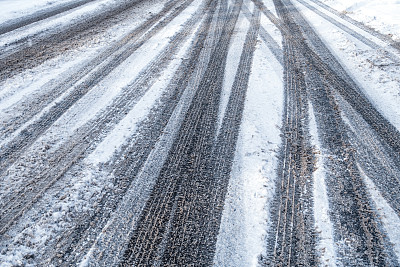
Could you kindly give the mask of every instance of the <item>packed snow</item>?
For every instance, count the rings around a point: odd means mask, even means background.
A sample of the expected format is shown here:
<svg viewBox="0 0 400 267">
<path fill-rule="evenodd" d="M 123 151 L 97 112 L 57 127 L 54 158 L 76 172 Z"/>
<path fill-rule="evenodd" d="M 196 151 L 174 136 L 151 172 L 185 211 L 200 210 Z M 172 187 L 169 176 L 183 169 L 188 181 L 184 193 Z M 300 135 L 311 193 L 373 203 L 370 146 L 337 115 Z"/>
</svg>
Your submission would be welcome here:
<svg viewBox="0 0 400 267">
<path fill-rule="evenodd" d="M 256 266 L 260 257 L 266 250 L 266 241 L 269 224 L 270 206 L 275 191 L 276 171 L 279 160 L 278 155 L 282 140 L 281 133 L 284 98 L 283 67 L 260 35 L 257 41 L 239 136 L 214 257 L 214 266 Z M 6 240 L 7 246 L 1 247 L 0 265 L 5 262 L 5 266 L 37 264 L 46 257 L 45 253 L 49 243 L 54 244 L 58 236 L 73 227 L 71 217 L 91 211 L 102 196 L 100 192 L 106 188 L 112 188 L 112 174 L 103 172 L 100 167 L 111 159 L 127 140 L 135 134 L 139 123 L 143 121 L 168 87 L 173 75 L 184 60 L 196 31 L 195 27 L 167 68 L 149 90 L 80 165 L 70 169 L 44 195 L 0 241 Z M 383 41 L 330 14 L 342 23 L 382 46 L 382 50 L 376 51 L 342 30 L 297 1 L 292 1 L 304 15 L 332 52 L 361 87 L 366 95 L 382 114 L 400 131 L 400 53 L 387 46 Z M 54 150 L 79 128 L 107 108 L 111 103 L 156 57 L 168 44 L 171 38 L 200 6 L 201 1 L 194 1 L 185 11 L 123 62 L 55 122 L 27 152 L 33 155 L 38 146 L 48 142 Z M 144 165 L 106 226 L 80 264 L 86 267 L 101 242 L 122 234 L 127 237 L 140 213 L 131 214 L 125 211 L 143 208 L 180 127 L 182 118 L 188 109 L 197 85 L 191 80 L 161 136 Z M 0 83 L 0 117 L 6 114 L 5 110 L 25 101 L 29 96 L 36 96 L 48 83 L 62 78 L 111 45 L 126 37 L 132 29 L 148 18 L 148 13 L 111 28 L 96 41 L 52 59 L 39 66 L 16 75 Z M 319 132 L 312 107 L 310 102 L 310 129 L 311 141 L 316 153 L 316 169 L 313 174 L 314 219 L 318 237 L 317 249 L 323 265 L 336 266 L 336 255 L 332 223 L 329 216 L 329 201 L 325 181 L 324 154 L 318 139 Z M 400 0 L 367 1 L 363 0 L 321 0 L 322 2 L 400 42 Z M 218 127 L 221 127 L 248 28 L 250 24 L 243 11 L 239 17 L 229 49 L 219 110 Z M 0 45 L 6 46 L 14 41 L 52 27 L 67 27 L 75 19 L 116 3 L 116 0 L 96 0 L 82 8 L 23 29 L 6 34 L 0 41 Z M 77 0 L 53 0 L 0 0 L 0 25 L 63 4 L 77 2 Z M 400 219 L 391 208 L 370 179 L 360 170 L 397 255 L 400 256 Z M 282 37 L 279 30 L 262 14 L 260 25 L 281 50 Z M 66 95 L 67 91 L 46 108 L 7 139 L 0 140 L 0 145 L 5 144 Z M 0 180 L 3 192 L 20 185 L 21 181 L 13 181 L 9 176 Z M 263 0 L 264 4 L 278 17 L 272 0 Z M 196 75 L 201 76 L 207 60 L 197 66 Z M 256 6 L 248 0 L 243 3 L 251 13 Z M 384 49 L 388 49 L 399 61 L 388 59 Z M 148 12 L 155 12 L 161 10 L 161 5 L 154 5 Z M 303 0 L 324 12 L 328 13 L 310 0 Z M 213 41 L 211 33 L 206 43 L 210 48 Z M 210 55 L 203 51 L 200 57 L 207 59 Z"/>
</svg>

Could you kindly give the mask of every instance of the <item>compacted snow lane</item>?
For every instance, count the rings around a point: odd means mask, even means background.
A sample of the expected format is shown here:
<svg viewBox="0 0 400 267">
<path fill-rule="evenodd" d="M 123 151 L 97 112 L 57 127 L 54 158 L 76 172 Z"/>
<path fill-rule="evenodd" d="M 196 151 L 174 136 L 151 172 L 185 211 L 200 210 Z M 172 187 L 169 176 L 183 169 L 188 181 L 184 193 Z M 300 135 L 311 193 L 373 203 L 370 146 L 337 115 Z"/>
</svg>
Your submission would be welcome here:
<svg viewBox="0 0 400 267">
<path fill-rule="evenodd" d="M 400 132 L 397 118 L 399 97 L 377 99 L 379 88 L 386 88 L 384 77 L 391 79 L 387 91 L 392 94 L 399 83 L 399 54 L 394 41 L 315 0 L 128 0 L 122 1 L 101 0 L 97 1 L 64 1 L 0 24 L 0 47 L 5 49 L 0 58 L 0 266 L 162 266 L 166 265 L 225 266 L 398 266 L 400 261 L 397 227 L 400 221 Z M 358 63 L 371 62 L 371 71 L 353 68 Z M 337 41 L 327 34 L 328 29 L 341 36 Z M 365 58 L 364 54 L 374 54 L 375 58 Z M 373 76 L 370 71 L 380 73 L 380 77 Z"/>
</svg>

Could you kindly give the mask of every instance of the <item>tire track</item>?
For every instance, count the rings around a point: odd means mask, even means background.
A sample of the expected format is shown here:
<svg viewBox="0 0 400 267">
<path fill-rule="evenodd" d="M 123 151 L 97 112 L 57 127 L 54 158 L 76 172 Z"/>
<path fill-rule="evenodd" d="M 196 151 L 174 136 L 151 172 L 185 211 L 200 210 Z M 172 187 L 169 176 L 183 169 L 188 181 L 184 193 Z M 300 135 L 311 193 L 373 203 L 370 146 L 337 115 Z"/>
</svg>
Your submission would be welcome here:
<svg viewBox="0 0 400 267">
<path fill-rule="evenodd" d="M 212 170 L 209 163 L 216 129 L 219 96 L 222 85 L 223 74 L 230 38 L 238 17 L 242 2 L 238 1 L 229 15 L 221 36 L 194 97 L 193 102 L 186 116 L 178 136 L 164 165 L 160 175 L 137 225 L 121 265 L 142 264 L 152 264 L 161 257 L 162 264 L 193 264 L 193 257 L 198 264 L 211 264 L 213 259 L 214 242 L 203 239 L 205 233 L 196 223 L 198 212 L 210 203 L 201 199 L 198 193 L 205 192 L 211 188 L 206 187 L 209 179 L 205 174 Z M 165 228 L 170 220 L 170 214 L 176 202 L 177 208 L 172 224 L 170 238 L 164 255 L 157 255 L 158 249 L 165 234 Z M 202 240 L 191 239 L 189 235 L 196 235 Z M 180 231 L 182 226 L 186 230 L 182 234 Z"/>
<path fill-rule="evenodd" d="M 317 262 L 315 251 L 316 242 L 312 209 L 312 174 L 314 166 L 314 158 L 312 149 L 308 139 L 308 126 L 305 122 L 308 117 L 308 105 L 306 97 L 304 75 L 300 68 L 298 57 L 291 42 L 284 38 L 283 45 L 284 62 L 285 102 L 286 107 L 283 125 L 283 141 L 282 156 L 277 178 L 275 196 L 271 208 L 272 225 L 267 236 L 267 257 L 260 259 L 261 264 L 267 266 L 314 266 Z"/>
<path fill-rule="evenodd" d="M 352 36 L 371 48 L 376 50 L 380 50 L 385 51 L 386 55 L 387 56 L 392 60 L 397 63 L 400 63 L 400 58 L 394 54 L 386 50 L 385 48 L 378 44 L 370 40 L 361 34 L 355 31 L 338 21 L 322 12 L 305 1 L 303 0 L 295 0 L 297 1 L 312 11 L 340 29 L 345 32 Z"/>
<path fill-rule="evenodd" d="M 320 128 L 326 133 L 321 136 L 322 144 L 324 148 L 330 156 L 326 160 L 327 171 L 326 180 L 329 198 L 330 198 L 330 215 L 334 224 L 335 240 L 339 245 L 337 250 L 339 257 L 344 265 L 359 265 L 362 261 L 362 265 L 381 266 L 395 266 L 398 264 L 382 229 L 381 223 L 371 204 L 368 193 L 362 181 L 359 171 L 356 166 L 356 157 L 355 153 L 356 147 L 350 143 L 344 124 L 340 117 L 339 108 L 336 104 L 331 93 L 331 88 L 326 81 L 322 81 L 314 76 L 308 78 L 309 82 L 313 82 L 310 89 L 311 99 L 316 112 L 316 118 Z"/>
<path fill-rule="evenodd" d="M 212 30 L 210 32 L 207 25 L 207 29 L 200 30 L 189 61 L 182 66 L 181 70 L 177 72 L 179 77 L 178 82 L 173 82 L 171 86 L 177 86 L 177 92 L 181 92 L 184 90 L 182 97 L 173 97 L 174 101 L 179 99 L 179 102 L 167 124 L 160 138 L 157 137 L 157 141 L 152 149 L 153 145 L 148 145 L 139 138 L 138 141 L 131 145 L 127 145 L 116 158 L 115 163 L 110 163 L 116 170 L 116 174 L 119 180 L 128 180 L 131 185 L 124 197 L 116 212 L 103 229 L 93 230 L 91 234 L 96 240 L 93 246 L 93 257 L 96 255 L 96 262 L 104 262 L 105 265 L 115 265 L 122 256 L 117 256 L 125 251 L 125 241 L 129 242 L 128 233 L 132 231 L 132 226 L 140 215 L 163 165 L 164 161 L 182 123 L 182 117 L 186 113 L 193 98 L 195 91 L 191 88 L 197 88 L 201 78 L 202 78 L 214 47 L 212 44 L 217 37 L 214 31 L 215 26 L 211 26 Z M 147 149 L 150 153 L 145 161 L 143 168 L 137 165 L 138 160 L 132 160 L 137 150 L 142 146 Z M 164 116 L 160 119 L 152 119 L 148 121 L 149 126 L 154 125 L 153 121 L 160 121 L 159 125 L 165 124 L 167 120 Z M 208 14 L 208 18 L 212 18 L 214 9 L 213 6 Z M 212 25 L 223 22 L 215 17 Z M 109 246 L 110 242 L 115 249 L 110 253 Z M 147 136 L 156 131 L 149 130 L 149 133 L 142 135 Z M 98 215 L 98 219 L 103 220 L 107 217 Z M 119 186 L 123 191 L 128 187 Z M 143 160 L 146 156 L 139 156 Z M 171 104 L 165 107 L 172 107 Z"/>
<path fill-rule="evenodd" d="M 0 154 L 0 175 L 4 173 L 8 167 L 16 161 L 24 152 L 28 148 L 58 119 L 73 105 L 84 96 L 108 74 L 135 51 L 141 47 L 147 40 L 163 29 L 166 25 L 189 5 L 194 0 L 188 0 L 184 2 L 170 14 L 162 20 L 148 32 L 142 36 L 136 36 L 136 34 L 142 34 L 154 25 L 157 20 L 152 20 L 151 23 L 147 23 L 131 36 L 129 35 L 127 39 L 123 40 L 120 49 L 117 45 L 116 50 L 112 56 L 108 57 L 106 52 L 90 63 L 97 63 L 97 68 L 94 72 L 90 72 L 88 64 L 78 77 L 74 76 L 68 78 L 67 83 L 59 85 L 54 93 L 49 95 L 41 102 L 45 104 L 55 100 L 56 95 L 61 93 L 76 82 L 86 71 L 87 76 L 76 86 L 62 99 L 52 106 L 38 118 L 18 132 L 18 134 L 7 143 L 3 145 Z M 157 15 L 161 16 L 174 6 L 173 5 L 168 7 Z M 33 109 L 31 116 L 32 118 L 38 110 Z M 13 127 L 19 126 L 17 119 L 14 123 Z M 39 104 L 39 109 L 45 107 Z M 132 44 L 130 38 L 134 38 Z M 141 37 L 137 39 L 134 37 Z"/>
<path fill-rule="evenodd" d="M 32 165 L 36 167 L 29 168 L 29 173 L 25 179 L 24 184 L 6 196 L 2 198 L 4 203 L 1 208 L 0 225 L 0 233 L 4 233 L 19 216 L 42 196 L 42 194 L 58 180 L 73 165 L 80 159 L 85 157 L 90 150 L 89 148 L 95 146 L 107 132 L 109 132 L 115 124 L 119 122 L 146 92 L 159 76 L 162 70 L 166 68 L 176 53 L 179 47 L 190 34 L 194 26 L 202 17 L 202 12 L 198 12 L 195 16 L 190 19 L 184 26 L 182 30 L 173 37 L 170 44 L 152 62 L 138 77 L 133 83 L 126 88 L 124 92 L 115 99 L 109 109 L 101 113 L 102 114 L 77 130 L 75 134 L 52 154 L 46 154 Z M 51 168 L 51 173 L 47 170 Z"/>
<path fill-rule="evenodd" d="M 295 0 L 300 3 L 329 22 L 360 41 L 366 45 L 373 49 L 378 49 L 382 48 L 382 47 L 368 39 L 364 36 L 360 34 L 341 23 L 329 16 L 325 14 L 305 1 L 301 0 Z"/>
<path fill-rule="evenodd" d="M 144 3 L 143 0 L 125 0 L 121 3 L 119 3 L 115 6 L 107 10 L 82 19 L 62 31 L 59 29 L 50 29 L 46 32 L 35 36 L 29 37 L 29 42 L 25 39 L 18 41 L 22 43 L 22 46 L 2 54 L 0 58 L 0 82 L 14 75 L 23 71 L 37 66 L 48 60 L 61 54 L 68 50 L 73 49 L 82 45 L 84 40 L 94 38 L 92 37 L 117 23 L 122 19 L 127 18 L 135 7 Z"/>
<path fill-rule="evenodd" d="M 298 73 L 304 73 L 305 84 L 313 105 L 318 125 L 326 133 L 321 135 L 322 144 L 330 156 L 327 161 L 327 184 L 331 207 L 331 215 L 335 228 L 335 240 L 339 245 L 338 253 L 343 265 L 355 265 L 359 264 L 377 266 L 397 264 L 381 226 L 381 222 L 373 210 L 367 191 L 363 183 L 356 165 L 354 148 L 348 139 L 343 122 L 340 117 L 339 108 L 336 104 L 331 94 L 331 90 L 336 90 L 344 84 L 338 84 L 338 80 L 330 78 L 337 76 L 334 71 L 326 72 L 320 68 L 320 60 L 307 45 L 300 42 L 292 42 L 294 52 L 297 56 L 297 63 L 300 67 Z M 291 32 L 292 39 L 304 40 L 301 29 L 303 25 L 295 20 L 300 16 L 289 1 L 285 1 L 275 0 L 275 4 L 281 17 Z M 351 90 L 350 85 L 344 90 Z"/>
<path fill-rule="evenodd" d="M 194 255 L 199 258 L 205 252 L 210 255 L 205 260 L 200 259 L 200 263 L 204 262 L 208 264 L 213 261 L 216 243 L 226 194 L 240 127 L 251 67 L 260 24 L 260 13 L 256 9 L 252 16 L 251 25 L 246 36 L 238 68 L 225 114 L 222 127 L 215 143 L 209 163 L 210 167 L 204 167 L 205 174 L 200 176 L 209 178 L 203 179 L 184 180 L 183 188 L 190 189 L 186 194 L 187 197 L 179 199 L 177 210 L 181 211 L 180 213 L 176 214 L 171 224 L 176 227 L 171 231 L 169 241 L 166 246 L 167 248 L 163 258 L 165 262 L 170 263 L 167 257 L 176 257 L 172 263 L 181 263 L 179 254 Z M 189 196 L 197 194 L 201 196 L 202 207 L 198 208 L 196 202 L 191 200 Z M 187 251 L 187 247 L 181 245 L 187 243 L 191 244 L 196 238 L 196 247 L 199 245 L 201 252 L 194 248 Z M 197 229 L 201 229 L 201 233 L 188 231 L 188 229 Z M 187 212 L 181 212 L 183 210 L 187 209 Z"/>
<path fill-rule="evenodd" d="M 318 0 L 310 0 L 312 1 L 316 4 L 333 14 L 347 21 L 357 27 L 389 44 L 393 47 L 398 50 L 400 50 L 400 43 L 395 41 L 391 38 L 390 37 L 375 30 L 367 26 L 362 23 L 355 20 L 343 13 L 339 12 L 336 10 Z"/>
<path fill-rule="evenodd" d="M 342 111 L 343 111 L 341 115 L 345 123 L 346 131 L 349 137 L 350 142 L 357 147 L 356 154 L 357 162 L 365 172 L 367 176 L 371 178 L 382 195 L 397 214 L 400 215 L 400 197 L 398 193 L 400 190 L 400 183 L 399 179 L 400 175 L 400 171 L 396 166 L 395 162 L 393 162 L 392 155 L 388 153 L 387 148 L 376 137 L 375 133 L 370 128 L 368 124 L 361 118 L 359 114 L 347 104 L 341 96 L 336 93 L 335 95 L 335 100 Z"/>
<path fill-rule="evenodd" d="M 283 66 L 283 59 L 282 50 L 278 43 L 274 40 L 272 36 L 266 31 L 264 27 L 260 26 L 259 33 L 260 36 L 274 56 L 279 63 Z M 252 16 L 250 11 L 246 5 L 243 5 L 243 12 L 247 19 L 250 21 Z M 258 6 L 254 7 L 259 10 Z"/>
<path fill-rule="evenodd" d="M 40 10 L 33 14 L 20 18 L 11 20 L 4 23 L 0 24 L 0 35 L 10 32 L 17 29 L 39 21 L 43 20 L 78 7 L 82 6 L 86 4 L 95 1 L 93 0 L 82 0 L 80 1 L 76 1 L 59 5 L 52 7 Z"/>
<path fill-rule="evenodd" d="M 195 65 L 202 65 L 198 63 L 199 57 L 205 46 L 206 34 L 210 25 L 213 12 L 211 11 L 196 34 L 196 39 L 189 50 L 188 59 L 179 68 L 175 75 L 175 77 L 168 87 L 173 88 L 167 91 L 161 99 L 159 105 L 150 112 L 149 116 L 142 124 L 138 133 L 132 141 L 125 145 L 114 159 L 107 164 L 105 168 L 113 172 L 115 178 L 113 190 L 104 192 L 101 201 L 98 203 L 96 212 L 80 218 L 76 226 L 73 230 L 66 233 L 60 238 L 57 245 L 58 249 L 51 254 L 56 255 L 62 255 L 61 260 L 65 266 L 74 262 L 78 262 L 82 257 L 82 253 L 86 253 L 93 244 L 96 244 L 97 237 L 110 219 L 111 212 L 117 208 L 132 183 L 136 180 L 144 165 L 154 157 L 159 157 L 151 154 L 154 148 L 165 133 L 164 129 L 169 121 L 171 114 L 176 110 L 178 102 L 180 102 L 185 89 L 188 85 L 190 76 L 196 72 Z M 115 254 L 122 253 L 120 249 L 111 251 L 107 245 L 107 254 L 96 255 L 96 263 L 107 266 L 114 265 L 118 256 L 110 256 Z M 133 208 L 125 211 L 118 215 L 118 222 L 122 221 L 126 222 L 120 217 L 126 214 L 132 214 Z M 214 1 L 209 1 L 206 5 L 207 10 L 212 10 L 215 8 Z M 115 246 L 120 246 L 125 234 L 123 233 L 115 242 Z M 55 255 L 50 261 L 56 263 L 61 259 Z M 136 204 L 140 202 L 137 198 L 133 201 L 129 201 L 128 205 Z M 117 228 L 112 228 L 115 230 L 126 226 L 125 222 L 123 225 Z M 147 189 L 143 188 L 140 192 L 141 195 Z M 142 185 L 137 185 L 136 189 Z M 91 221 L 90 225 L 86 222 Z M 153 167 L 151 171 L 155 171 Z"/>
<path fill-rule="evenodd" d="M 17 114 L 7 121 L 2 121 L 1 135 L 2 139 L 9 138 L 18 129 L 22 127 L 49 105 L 62 95 L 75 86 L 93 87 L 106 76 L 117 66 L 143 45 L 147 40 L 159 32 L 177 15 L 191 2 L 189 1 L 183 2 L 178 9 L 174 9 L 177 7 L 178 1 L 173 1 L 166 5 L 159 13 L 155 15 L 135 29 L 121 38 L 117 43 L 100 54 L 66 78 L 58 82 L 50 81 L 42 87 L 43 91 L 33 98 L 19 104 L 19 102 L 5 110 L 5 113 Z"/>
<path fill-rule="evenodd" d="M 310 55 L 314 63 L 313 66 L 326 77 L 331 84 L 335 85 L 335 90 L 355 109 L 377 134 L 381 141 L 385 146 L 389 153 L 393 155 L 392 158 L 398 167 L 400 163 L 399 157 L 400 153 L 400 132 L 375 108 L 364 94 L 362 89 L 357 85 L 336 59 L 311 27 L 305 20 L 296 8 L 292 5 L 290 1 L 285 0 L 285 2 L 290 8 L 291 14 L 295 21 L 300 26 L 299 30 L 302 37 L 291 36 L 288 32 L 288 29 L 282 29 L 284 35 L 299 46 Z M 305 43 L 300 41 L 305 39 Z"/>
</svg>

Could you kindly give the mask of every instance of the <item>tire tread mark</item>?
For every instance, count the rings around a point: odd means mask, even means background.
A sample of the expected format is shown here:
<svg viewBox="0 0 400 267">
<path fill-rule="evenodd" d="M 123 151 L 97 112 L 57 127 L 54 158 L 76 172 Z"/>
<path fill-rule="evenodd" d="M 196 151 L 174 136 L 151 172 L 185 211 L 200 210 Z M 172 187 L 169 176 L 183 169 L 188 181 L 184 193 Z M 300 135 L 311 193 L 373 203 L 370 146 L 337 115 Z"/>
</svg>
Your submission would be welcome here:
<svg viewBox="0 0 400 267">
<path fill-rule="evenodd" d="M 260 13 L 256 9 L 252 15 L 251 24 L 248 30 L 235 77 L 221 129 L 217 138 L 217 142 L 213 143 L 212 152 L 206 167 L 201 170 L 204 173 L 200 173 L 193 179 L 188 179 L 183 182 L 186 194 L 182 198 L 178 198 L 178 207 L 187 212 L 182 212 L 176 216 L 174 221 L 175 229 L 172 231 L 164 258 L 164 264 L 175 264 L 190 263 L 187 259 L 191 255 L 198 259 L 200 264 L 210 264 L 213 259 L 221 218 L 231 170 L 241 123 L 244 106 L 252 62 L 254 52 L 260 25 Z M 190 198 L 194 195 L 201 196 L 197 203 Z M 196 244 L 192 246 L 193 240 L 196 240 Z M 179 245 L 183 243 L 188 245 Z"/>
<path fill-rule="evenodd" d="M 313 216 L 312 211 L 312 173 L 314 166 L 314 158 L 311 146 L 307 138 L 308 125 L 304 123 L 308 117 L 308 104 L 306 100 L 304 75 L 300 70 L 300 66 L 296 60 L 297 56 L 292 43 L 284 37 L 283 41 L 285 94 L 285 107 L 283 126 L 283 143 L 281 160 L 276 183 L 276 191 L 271 210 L 272 226 L 268 235 L 266 256 L 260 256 L 260 263 L 265 266 L 314 266 L 317 262 L 317 257 L 315 253 L 315 246 L 316 242 Z"/>
<path fill-rule="evenodd" d="M 378 218 L 372 210 L 370 202 L 364 186 L 361 181 L 360 174 L 356 167 L 354 153 L 347 136 L 343 129 L 337 105 L 330 94 L 331 87 L 336 89 L 338 85 L 332 82 L 329 76 L 337 76 L 334 71 L 328 73 L 321 70 L 314 52 L 306 45 L 298 41 L 292 43 L 294 52 L 297 56 L 296 60 L 299 67 L 299 72 L 304 73 L 308 92 L 312 101 L 319 127 L 327 131 L 327 134 L 321 135 L 323 144 L 334 157 L 327 162 L 331 171 L 328 175 L 328 193 L 332 206 L 331 215 L 335 224 L 335 241 L 340 242 L 344 240 L 351 243 L 347 250 L 339 256 L 348 261 L 342 263 L 351 265 L 361 261 L 367 265 L 386 265 L 390 259 L 385 248 L 385 242 Z M 294 18 L 300 16 L 294 9 L 290 1 L 273 0 L 281 17 L 291 32 L 291 39 L 303 40 L 302 31 Z"/>
<path fill-rule="evenodd" d="M 329 6 L 318 0 L 310 0 L 312 1 L 316 4 L 335 15 L 345 20 L 363 30 L 389 44 L 393 47 L 398 50 L 400 50 L 400 43 L 395 41 L 390 37 L 375 30 L 358 21 L 355 20 L 343 13 L 337 11 Z"/>
<path fill-rule="evenodd" d="M 193 99 L 193 103 L 186 116 L 177 138 L 170 153 L 138 223 L 121 264 L 123 266 L 133 264 L 150 264 L 159 257 L 156 255 L 157 249 L 161 243 L 174 201 L 177 200 L 178 206 L 175 217 L 185 216 L 187 212 L 192 212 L 187 205 L 181 206 L 182 201 L 192 193 L 193 188 L 185 187 L 186 183 L 196 182 L 209 166 L 207 162 L 210 157 L 216 129 L 216 121 L 218 109 L 218 104 L 224 68 L 230 39 L 237 20 L 242 2 L 238 1 L 229 17 L 226 25 L 211 57 L 210 62 Z M 168 245 L 167 250 L 162 259 L 163 264 L 186 264 L 193 263 L 193 258 L 189 251 L 196 253 L 198 264 L 210 264 L 213 255 L 200 243 L 188 238 L 190 232 L 195 226 L 189 220 L 184 235 L 180 237 L 182 242 L 176 244 L 174 251 L 170 253 L 171 246 Z M 190 199 L 197 204 L 193 209 L 201 209 L 206 203 L 193 194 Z M 178 222 L 174 219 L 172 226 L 171 241 L 179 224 L 185 221 Z M 184 192 L 177 192 L 180 186 Z"/>
<path fill-rule="evenodd" d="M 65 233 L 64 238 L 61 238 L 57 246 L 61 248 L 53 253 L 55 255 L 59 254 L 63 255 L 62 259 L 65 265 L 78 261 L 81 254 L 79 251 L 87 251 L 106 224 L 111 215 L 111 211 L 116 209 L 129 187 L 141 169 L 147 158 L 158 140 L 163 133 L 163 130 L 189 82 L 189 78 L 195 71 L 195 65 L 205 44 L 206 38 L 206 34 L 210 25 L 212 16 L 208 16 L 204 21 L 197 33 L 192 45 L 193 49 L 189 49 L 188 60 L 184 60 L 182 64 L 176 72 L 173 79 L 168 87 L 172 88 L 162 97 L 161 104 L 150 112 L 150 116 L 143 122 L 138 133 L 133 142 L 129 142 L 121 148 L 121 152 L 105 165 L 104 169 L 108 169 L 114 173 L 114 188 L 116 189 L 109 192 L 104 192 L 102 198 L 98 204 L 98 208 L 96 212 L 87 216 L 82 216 L 74 229 Z M 205 8 L 213 10 L 213 6 L 209 0 Z M 51 260 L 58 264 L 59 259 L 54 256 Z M 116 262 L 109 262 L 105 259 L 107 265 L 114 265 Z M 94 226 L 89 227 L 88 221 L 92 222 Z"/>
<path fill-rule="evenodd" d="M 91 73 L 80 83 L 78 87 L 74 88 L 68 95 L 55 105 L 50 108 L 48 112 L 44 113 L 41 117 L 20 131 L 20 134 L 2 147 L 0 154 L 0 175 L 4 173 L 8 167 L 16 161 L 25 151 L 29 147 L 59 118 L 73 105 L 84 96 L 98 83 L 108 74 L 124 60 L 128 58 L 131 54 L 143 45 L 150 37 L 154 35 L 167 25 L 172 19 L 186 8 L 193 0 L 188 0 L 184 2 L 168 16 L 159 22 L 158 27 L 154 27 L 150 32 L 148 32 L 137 41 L 113 55 L 113 57 L 105 62 L 101 62 L 100 65 L 96 71 Z M 65 88 L 62 84 L 59 91 L 60 95 Z M 72 85 L 76 77 L 71 77 L 72 81 L 67 85 Z"/>
<path fill-rule="evenodd" d="M 10 32 L 17 29 L 39 21 L 46 19 L 59 14 L 81 6 L 94 1 L 95 0 L 82 0 L 80 1 L 75 1 L 71 3 L 62 4 L 55 7 L 40 10 L 35 13 L 21 18 L 10 20 L 0 24 L 0 35 Z"/>
<path fill-rule="evenodd" d="M 325 76 L 345 100 L 355 109 L 377 134 L 393 155 L 393 159 L 397 166 L 400 167 L 400 133 L 373 105 L 364 94 L 362 89 L 357 85 L 332 54 L 323 42 L 304 18 L 289 0 L 283 0 L 290 8 L 291 13 L 300 27 L 300 35 L 296 37 L 288 33 L 288 28 L 284 26 L 285 29 L 281 29 L 284 35 L 302 49 L 311 55 L 313 65 L 320 72 L 324 73 Z"/>
<path fill-rule="evenodd" d="M 36 96 L 22 103 L 19 102 L 4 111 L 14 115 L 12 119 L 8 121 L 2 121 L 1 136 L 2 139 L 6 138 L 16 129 L 20 128 L 54 100 L 73 86 L 90 73 L 97 70 L 95 69 L 108 63 L 113 60 L 118 60 L 118 56 L 121 52 L 121 50 L 127 49 L 133 45 L 137 44 L 133 51 L 140 47 L 137 43 L 142 43 L 157 32 L 153 30 L 153 34 L 143 37 L 153 26 L 156 28 L 160 28 L 160 23 L 164 18 L 165 14 L 171 11 L 176 5 L 177 1 L 171 1 L 158 13 L 147 20 L 136 28 L 125 35 L 113 45 L 109 48 L 107 48 L 94 58 L 67 77 L 58 82 L 50 81 L 42 87 L 44 93 L 40 93 Z M 24 107 L 29 106 L 28 110 Z"/>
<path fill-rule="evenodd" d="M 98 144 L 100 136 L 111 130 L 114 125 L 120 121 L 145 93 L 151 86 L 176 53 L 179 46 L 193 29 L 193 25 L 202 17 L 196 15 L 186 23 L 182 30 L 171 38 L 171 43 L 139 74 L 137 79 L 125 89 L 123 95 L 119 95 L 113 102 L 108 111 L 104 112 L 98 117 L 90 121 L 82 127 L 77 130 L 72 139 L 65 143 L 52 155 L 46 155 L 44 159 L 39 159 L 47 162 L 50 156 L 53 163 L 52 172 L 48 172 L 49 164 L 37 164 L 38 169 L 34 176 L 35 180 L 28 180 L 18 192 L 14 192 L 10 199 L 7 200 L 1 208 L 0 233 L 4 233 L 21 214 L 30 207 L 42 196 L 44 192 L 54 184 L 58 179 L 62 177 L 69 168 L 83 158 L 88 149 L 94 145 L 93 140 Z M 69 154 L 69 158 L 64 156 Z M 31 175 L 34 170 L 30 170 Z"/>
</svg>

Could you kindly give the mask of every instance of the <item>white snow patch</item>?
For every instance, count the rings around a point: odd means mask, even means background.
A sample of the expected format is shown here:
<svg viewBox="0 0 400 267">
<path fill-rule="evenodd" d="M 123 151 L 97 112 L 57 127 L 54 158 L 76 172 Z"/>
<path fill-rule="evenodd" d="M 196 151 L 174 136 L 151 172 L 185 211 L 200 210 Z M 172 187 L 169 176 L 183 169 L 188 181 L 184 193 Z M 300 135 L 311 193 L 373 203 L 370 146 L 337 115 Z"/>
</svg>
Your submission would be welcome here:
<svg viewBox="0 0 400 267">
<path fill-rule="evenodd" d="M 386 231 L 388 235 L 389 239 L 393 245 L 393 249 L 398 259 L 400 259 L 400 218 L 396 213 L 390 206 L 382 195 L 376 187 L 372 180 L 366 175 L 360 165 L 357 162 L 357 166 L 363 179 L 368 190 L 376 206 L 376 210 L 383 224 L 383 226 Z"/>
<path fill-rule="evenodd" d="M 309 124 L 309 128 L 311 136 L 311 143 L 317 151 L 316 158 L 316 169 L 313 174 L 313 180 L 314 214 L 315 224 L 316 230 L 320 238 L 317 245 L 317 249 L 320 254 L 321 260 L 321 266 L 336 266 L 336 254 L 333 233 L 333 226 L 329 214 L 329 201 L 325 181 L 325 174 L 323 154 L 321 156 L 321 145 L 319 141 L 317 125 L 313 108 L 311 103 L 309 101 L 309 113 L 310 119 Z"/>
<path fill-rule="evenodd" d="M 257 48 L 254 55 L 252 71 L 250 78 L 241 127 L 234 161 L 219 232 L 214 260 L 214 266 L 257 266 L 258 258 L 265 250 L 265 240 L 269 222 L 269 206 L 274 193 L 277 166 L 278 162 L 277 155 L 281 141 L 279 128 L 282 122 L 283 100 L 283 69 L 262 41 L 258 40 Z"/>
</svg>

